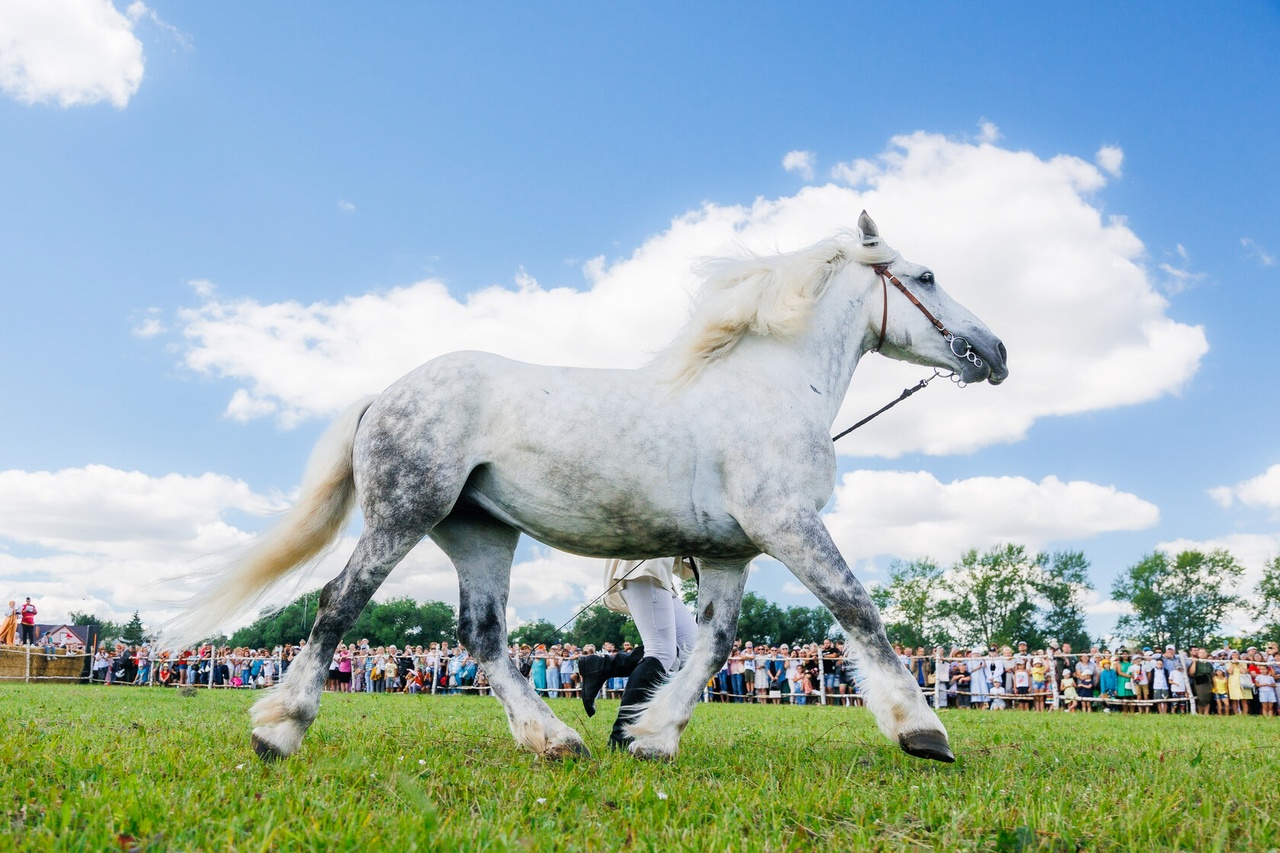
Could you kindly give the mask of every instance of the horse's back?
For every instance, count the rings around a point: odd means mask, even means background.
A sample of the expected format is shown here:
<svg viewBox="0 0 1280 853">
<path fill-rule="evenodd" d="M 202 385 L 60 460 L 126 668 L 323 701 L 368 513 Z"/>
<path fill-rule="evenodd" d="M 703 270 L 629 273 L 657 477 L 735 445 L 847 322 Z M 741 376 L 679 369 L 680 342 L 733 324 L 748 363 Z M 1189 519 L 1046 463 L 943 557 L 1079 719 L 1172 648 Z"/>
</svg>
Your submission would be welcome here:
<svg viewBox="0 0 1280 853">
<path fill-rule="evenodd" d="M 643 371 L 537 366 L 483 353 L 461 352 L 429 361 L 390 387 L 367 411 L 357 442 L 357 470 L 362 489 L 426 489 L 461 506 L 481 510 L 547 544 L 577 553 L 643 555 L 674 545 L 719 550 L 713 543 L 729 540 L 737 552 L 751 547 L 724 508 L 722 488 L 698 425 L 671 392 Z"/>
</svg>

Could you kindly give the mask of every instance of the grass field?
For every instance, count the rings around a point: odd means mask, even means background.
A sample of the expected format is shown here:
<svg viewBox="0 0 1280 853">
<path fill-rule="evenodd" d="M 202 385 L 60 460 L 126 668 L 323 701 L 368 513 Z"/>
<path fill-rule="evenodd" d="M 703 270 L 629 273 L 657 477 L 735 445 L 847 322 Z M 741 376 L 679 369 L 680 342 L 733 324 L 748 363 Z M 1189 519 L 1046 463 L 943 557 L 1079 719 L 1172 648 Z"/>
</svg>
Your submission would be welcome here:
<svg viewBox="0 0 1280 853">
<path fill-rule="evenodd" d="M 577 703 L 553 702 L 558 713 L 585 736 L 597 757 L 549 765 L 515 748 L 497 701 L 487 697 L 327 696 L 300 754 L 278 765 L 262 765 L 249 749 L 246 710 L 256 696 L 248 691 L 198 693 L 84 686 L 0 685 L 0 788 L 4 811 L 0 845 L 19 850 L 700 850 L 1270 850 L 1280 847 L 1280 720 L 950 711 L 944 715 L 958 759 L 953 766 L 911 759 L 882 738 L 862 709 L 700 705 L 674 764 L 645 764 L 604 747 L 616 702 L 602 702 L 603 713 L 588 721 Z"/>
</svg>

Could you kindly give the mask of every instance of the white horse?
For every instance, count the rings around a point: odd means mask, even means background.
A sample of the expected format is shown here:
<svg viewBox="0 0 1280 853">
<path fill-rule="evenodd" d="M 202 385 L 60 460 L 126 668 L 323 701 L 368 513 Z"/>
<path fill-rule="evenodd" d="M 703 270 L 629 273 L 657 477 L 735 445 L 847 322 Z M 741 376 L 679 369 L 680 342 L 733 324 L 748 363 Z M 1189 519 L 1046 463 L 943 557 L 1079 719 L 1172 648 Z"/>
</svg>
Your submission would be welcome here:
<svg viewBox="0 0 1280 853">
<path fill-rule="evenodd" d="M 856 366 L 867 351 L 952 371 L 965 382 L 1001 382 L 1007 375 L 1005 347 L 980 321 L 940 290 L 930 269 L 906 261 L 881 241 L 875 225 L 864 211 L 857 234 L 843 233 L 797 253 L 722 261 L 712 266 L 687 328 L 652 364 L 636 370 L 582 369 L 528 365 L 485 353 L 463 352 L 437 357 L 341 415 L 313 450 L 298 503 L 174 625 L 173 640 L 206 636 L 324 549 L 339 534 L 356 500 L 364 512 L 364 529 L 344 570 L 324 587 L 309 642 L 279 685 L 252 708 L 254 749 L 265 761 L 293 755 L 318 712 L 323 683 L 336 645 L 392 569 L 426 535 L 450 557 L 459 575 L 459 638 L 483 667 L 519 744 L 547 758 L 589 753 L 580 735 L 554 715 L 507 656 L 505 613 L 514 552 L 521 532 L 560 550 L 595 557 L 633 559 L 693 555 L 699 568 L 698 637 L 688 660 L 652 697 L 630 728 L 633 755 L 672 759 L 704 686 L 730 653 L 750 559 L 764 553 L 780 561 L 821 600 L 847 632 L 865 683 L 866 701 L 883 733 L 911 755 L 952 762 L 946 731 L 891 648 L 877 610 L 837 549 L 819 514 L 833 492 L 836 462 L 830 431 Z"/>
</svg>

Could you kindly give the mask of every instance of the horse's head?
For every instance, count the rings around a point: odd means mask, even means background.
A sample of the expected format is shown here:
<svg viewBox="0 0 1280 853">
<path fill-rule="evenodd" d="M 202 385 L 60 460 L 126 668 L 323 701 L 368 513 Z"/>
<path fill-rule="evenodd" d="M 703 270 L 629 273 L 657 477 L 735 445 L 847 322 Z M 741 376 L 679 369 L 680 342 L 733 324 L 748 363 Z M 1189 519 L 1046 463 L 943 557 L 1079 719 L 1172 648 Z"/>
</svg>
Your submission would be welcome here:
<svg viewBox="0 0 1280 853">
<path fill-rule="evenodd" d="M 966 383 L 986 381 L 999 385 L 1008 375 L 1006 348 L 1001 340 L 975 316 L 943 291 L 931 269 L 905 260 L 895 254 L 893 260 L 872 267 L 877 275 L 868 299 L 872 346 L 888 357 L 953 371 Z M 878 247 L 882 243 L 876 225 L 864 210 L 858 222 L 864 248 Z"/>
</svg>

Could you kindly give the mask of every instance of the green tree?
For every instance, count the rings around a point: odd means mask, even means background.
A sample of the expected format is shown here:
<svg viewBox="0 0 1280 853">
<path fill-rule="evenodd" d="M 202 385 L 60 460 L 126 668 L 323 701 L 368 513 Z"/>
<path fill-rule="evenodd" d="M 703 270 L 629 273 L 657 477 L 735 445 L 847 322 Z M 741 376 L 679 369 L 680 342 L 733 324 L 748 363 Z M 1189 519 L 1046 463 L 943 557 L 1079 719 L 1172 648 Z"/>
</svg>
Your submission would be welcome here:
<svg viewBox="0 0 1280 853">
<path fill-rule="evenodd" d="M 563 635 L 557 631 L 556 625 L 545 619 L 540 619 L 520 625 L 509 633 L 508 643 L 535 646 L 540 643 L 548 645 L 563 641 Z"/>
<path fill-rule="evenodd" d="M 120 633 L 121 639 L 130 645 L 139 645 L 150 639 L 146 632 L 137 610 L 135 610 L 131 618 L 123 627 Z"/>
<path fill-rule="evenodd" d="M 271 649 L 278 645 L 293 644 L 308 637 L 315 618 L 319 593 L 318 589 L 307 592 L 282 608 L 263 610 L 254 622 L 235 631 L 228 642 L 235 647 L 264 648 Z"/>
<path fill-rule="evenodd" d="M 754 592 L 747 592 L 743 597 L 737 627 L 737 637 L 743 640 L 773 645 L 785 641 L 783 637 L 783 625 L 785 616 L 781 608 Z"/>
<path fill-rule="evenodd" d="M 96 614 L 72 611 L 68 615 L 68 624 L 75 626 L 88 626 L 95 625 L 99 626 L 98 641 L 106 643 L 112 642 L 121 637 L 123 629 L 121 625 L 110 620 L 99 618 Z"/>
<path fill-rule="evenodd" d="M 442 601 L 429 600 L 418 606 L 420 632 L 414 640 L 415 645 L 435 642 L 452 641 L 458 636 L 457 613 L 454 607 Z"/>
<path fill-rule="evenodd" d="M 1263 623 L 1260 632 L 1269 639 L 1280 638 L 1280 554 L 1264 564 L 1263 572 L 1255 591 L 1256 604 L 1253 609 L 1254 616 Z"/>
<path fill-rule="evenodd" d="M 832 636 L 836 624 L 834 618 L 826 608 L 821 606 L 814 607 L 792 606 L 783 611 L 779 631 L 779 640 L 793 645 L 797 643 L 818 642 L 827 637 Z"/>
<path fill-rule="evenodd" d="M 905 563 L 894 560 L 889 569 L 889 583 L 874 587 L 871 591 L 872 599 L 881 611 L 890 641 L 915 648 L 950 644 L 951 638 L 944 624 L 945 605 L 943 580 L 944 572 L 936 563 L 926 558 Z"/>
<path fill-rule="evenodd" d="M 370 601 L 360 614 L 355 623 L 344 637 L 344 642 L 353 642 L 367 638 L 372 646 L 402 645 L 417 642 L 416 637 L 421 631 L 417 618 L 417 603 L 409 597 L 398 597 L 382 602 Z"/>
<path fill-rule="evenodd" d="M 567 641 L 579 646 L 593 643 L 599 650 L 605 642 L 612 642 L 619 648 L 626 637 L 625 628 L 631 620 L 627 615 L 612 611 L 602 603 L 597 603 L 580 611 L 565 637 Z"/>
<path fill-rule="evenodd" d="M 1133 611 L 1119 620 L 1117 628 L 1122 632 L 1132 632 L 1131 636 L 1140 643 L 1157 647 L 1171 643 L 1182 649 L 1204 644 L 1218 632 L 1229 610 L 1242 604 L 1242 599 L 1232 592 L 1244 570 L 1228 551 L 1217 549 L 1206 554 L 1196 550 L 1183 551 L 1172 558 L 1164 552 L 1157 551 L 1130 567 L 1114 583 L 1112 593 L 1114 600 L 1128 603 Z"/>
<path fill-rule="evenodd" d="M 367 637 L 374 646 L 417 644 L 446 641 L 453 642 L 457 635 L 457 620 L 455 608 L 443 602 L 429 601 L 420 604 L 405 596 L 382 603 L 370 601 L 344 639 L 348 643 Z M 294 644 L 308 637 L 315 619 L 320 590 L 306 592 L 283 608 L 264 610 L 255 622 L 236 631 L 230 639 L 230 645 L 271 649 L 278 645 Z"/>
<path fill-rule="evenodd" d="M 430 602 L 421 606 L 410 597 L 397 597 L 381 603 L 370 601 L 344 639 L 348 643 L 367 638 L 372 646 L 403 645 L 416 645 L 445 641 L 453 642 L 457 635 L 456 612 L 448 605 L 441 602 Z"/>
<path fill-rule="evenodd" d="M 1074 649 L 1087 649 L 1091 642 L 1085 627 L 1084 595 L 1093 588 L 1088 575 L 1089 563 L 1082 551 L 1055 552 L 1049 560 L 1039 559 L 1043 572 L 1037 587 L 1044 604 L 1038 620 L 1040 632 L 1044 637 L 1057 639 L 1060 643 L 1070 643 Z"/>
<path fill-rule="evenodd" d="M 980 555 L 974 548 L 966 552 L 943 579 L 942 586 L 946 599 L 941 611 L 956 638 L 965 643 L 986 643 L 1013 644 L 1023 639 L 1034 648 L 1043 644 L 1044 637 L 1036 625 L 1038 583 L 1042 580 L 1045 555 L 1030 556 L 1022 545 L 1005 544 L 994 546 Z"/>
</svg>

